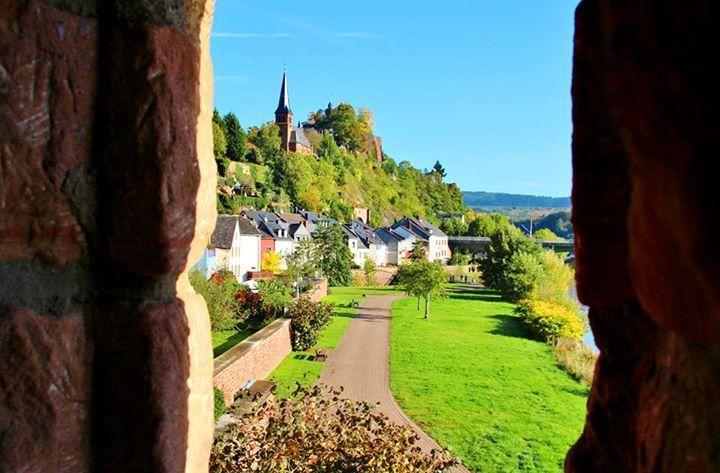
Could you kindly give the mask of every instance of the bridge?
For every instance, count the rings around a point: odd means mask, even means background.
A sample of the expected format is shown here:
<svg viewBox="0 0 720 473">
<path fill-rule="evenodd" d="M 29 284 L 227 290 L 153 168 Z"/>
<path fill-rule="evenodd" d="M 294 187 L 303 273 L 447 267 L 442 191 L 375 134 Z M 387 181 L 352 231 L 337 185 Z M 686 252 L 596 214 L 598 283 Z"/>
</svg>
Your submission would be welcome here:
<svg viewBox="0 0 720 473">
<path fill-rule="evenodd" d="M 451 251 L 459 250 L 468 251 L 475 253 L 485 253 L 490 243 L 490 237 L 462 236 L 448 236 L 448 243 Z M 574 244 L 573 240 L 567 240 L 563 239 L 557 240 L 547 240 L 535 239 L 535 242 L 540 243 L 542 247 L 557 252 L 574 254 Z"/>
</svg>

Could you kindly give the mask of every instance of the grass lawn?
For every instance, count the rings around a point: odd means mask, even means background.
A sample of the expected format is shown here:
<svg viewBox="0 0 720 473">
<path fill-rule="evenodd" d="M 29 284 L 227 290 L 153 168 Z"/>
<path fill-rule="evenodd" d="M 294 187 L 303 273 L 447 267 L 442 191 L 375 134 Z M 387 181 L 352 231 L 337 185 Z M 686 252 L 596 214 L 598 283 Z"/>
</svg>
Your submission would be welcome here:
<svg viewBox="0 0 720 473">
<path fill-rule="evenodd" d="M 232 330 L 213 331 L 211 334 L 213 350 L 213 356 L 217 357 L 245 339 L 254 333 L 256 329 L 249 328 L 238 331 Z"/>
<path fill-rule="evenodd" d="M 561 471 L 566 452 L 582 431 L 588 392 L 586 387 L 573 379 L 556 365 L 552 353 L 546 344 L 529 339 L 521 320 L 513 314 L 513 305 L 503 301 L 491 291 L 454 284 L 450 298 L 432 303 L 430 321 L 422 320 L 422 311 L 416 311 L 416 299 L 400 299 L 393 306 L 391 342 L 391 386 L 394 396 L 408 415 L 421 425 L 426 432 L 463 459 L 463 463 L 474 471 Z"/>
<path fill-rule="evenodd" d="M 320 336 L 317 344 L 309 350 L 301 352 L 292 352 L 275 370 L 268 379 L 277 383 L 276 395 L 280 397 L 287 397 L 294 391 L 297 382 L 305 386 L 313 385 L 324 369 L 324 364 L 314 360 L 315 350 L 319 348 L 332 349 L 337 347 L 357 309 L 348 307 L 350 300 L 360 302 L 366 294 L 390 294 L 396 292 L 393 287 L 383 286 L 381 287 L 332 287 L 323 301 L 337 304 L 335 312 L 329 325 L 325 328 Z"/>
</svg>

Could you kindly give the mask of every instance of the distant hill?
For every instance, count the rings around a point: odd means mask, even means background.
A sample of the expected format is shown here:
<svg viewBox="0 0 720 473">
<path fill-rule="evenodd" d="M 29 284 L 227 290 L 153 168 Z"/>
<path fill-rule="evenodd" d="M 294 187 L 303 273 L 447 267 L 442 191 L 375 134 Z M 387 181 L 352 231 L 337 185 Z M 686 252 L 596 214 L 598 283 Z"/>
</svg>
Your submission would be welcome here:
<svg viewBox="0 0 720 473">
<path fill-rule="evenodd" d="M 516 194 L 486 192 L 482 191 L 467 192 L 463 192 L 464 203 L 469 207 L 473 208 L 488 207 L 531 207 L 554 208 L 568 208 L 571 206 L 570 197 L 552 197 Z"/>
</svg>

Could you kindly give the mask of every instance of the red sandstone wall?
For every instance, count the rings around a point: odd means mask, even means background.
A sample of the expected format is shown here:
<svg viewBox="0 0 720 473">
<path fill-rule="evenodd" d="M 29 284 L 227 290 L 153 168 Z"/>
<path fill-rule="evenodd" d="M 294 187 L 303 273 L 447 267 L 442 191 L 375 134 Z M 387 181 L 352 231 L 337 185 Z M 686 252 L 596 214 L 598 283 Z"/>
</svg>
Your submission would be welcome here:
<svg viewBox="0 0 720 473">
<path fill-rule="evenodd" d="M 201 374 L 193 377 L 190 371 L 210 357 L 209 337 L 197 337 L 199 330 L 177 290 L 198 225 L 195 208 L 208 200 L 197 196 L 201 178 L 200 153 L 211 148 L 199 146 L 201 50 L 198 28 L 210 0 L 159 2 L 124 1 L 120 2 L 3 0 L 0 9 L 0 302 L 0 472 L 182 471 L 207 461 L 211 431 L 211 393 Z M 190 446 L 191 419 L 208 426 L 200 446 Z"/>
<path fill-rule="evenodd" d="M 309 297 L 311 301 L 317 302 L 321 301 L 328 293 L 328 282 L 326 278 L 321 278 L 315 282 L 311 288 L 306 292 L 307 297 Z"/>
<path fill-rule="evenodd" d="M 233 401 L 236 393 L 251 380 L 262 380 L 268 376 L 292 350 L 290 339 L 290 319 L 279 319 L 264 328 L 215 359 L 215 367 L 213 375 L 213 384 L 225 394 L 226 405 L 230 405 Z"/>
<path fill-rule="evenodd" d="M 580 472 L 632 471 L 641 472 L 720 471 L 720 247 L 716 238 L 720 212 L 720 200 L 717 195 L 720 117 L 720 63 L 716 48 L 720 3 L 708 1 L 681 2 L 584 0 L 577 9 L 573 82 L 573 220 L 575 236 L 577 290 L 581 301 L 590 306 L 589 318 L 600 351 L 584 432 L 569 454 L 565 466 L 567 471 Z"/>
</svg>

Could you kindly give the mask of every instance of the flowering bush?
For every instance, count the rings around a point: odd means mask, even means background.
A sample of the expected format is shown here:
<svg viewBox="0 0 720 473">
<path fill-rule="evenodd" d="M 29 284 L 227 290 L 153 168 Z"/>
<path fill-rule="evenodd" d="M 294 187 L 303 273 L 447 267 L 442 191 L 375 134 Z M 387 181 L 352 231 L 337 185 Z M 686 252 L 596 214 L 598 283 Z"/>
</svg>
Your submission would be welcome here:
<svg viewBox="0 0 720 473">
<path fill-rule="evenodd" d="M 266 317 L 261 294 L 252 292 L 249 288 L 236 292 L 235 297 L 237 303 L 237 310 L 239 318 L 253 325 L 259 325 L 263 323 Z"/>
<path fill-rule="evenodd" d="M 375 411 L 371 404 L 339 399 L 340 391 L 324 392 L 320 387 L 304 388 L 299 386 L 292 398 L 268 401 L 256 411 L 245 415 L 240 422 L 215 441 L 210 460 L 210 472 L 219 473 L 246 471 L 311 473 L 310 472 L 429 472 L 442 471 L 458 462 L 445 452 L 435 451 L 424 453 L 416 444 L 419 436 L 411 429 L 393 423 L 384 415 Z"/>
<path fill-rule="evenodd" d="M 296 351 L 303 351 L 309 349 L 317 343 L 319 333 L 321 329 L 329 323 L 334 307 L 333 305 L 321 302 L 313 302 L 308 297 L 304 296 L 293 302 L 290 306 L 288 314 L 291 320 L 290 331 L 292 347 Z"/>
<path fill-rule="evenodd" d="M 203 273 L 197 270 L 192 270 L 189 276 L 190 282 L 196 292 L 204 298 L 208 309 L 212 330 L 226 330 L 238 323 L 237 312 L 237 302 L 234 296 L 238 289 L 238 284 L 233 274 L 224 270 L 219 271 L 213 274 L 209 280 L 206 279 Z"/>
<path fill-rule="evenodd" d="M 550 341 L 562 338 L 577 339 L 581 339 L 584 333 L 584 325 L 582 320 L 578 313 L 563 305 L 554 302 L 534 299 L 521 301 L 516 310 L 523 318 L 535 334 L 545 341 Z"/>
</svg>

